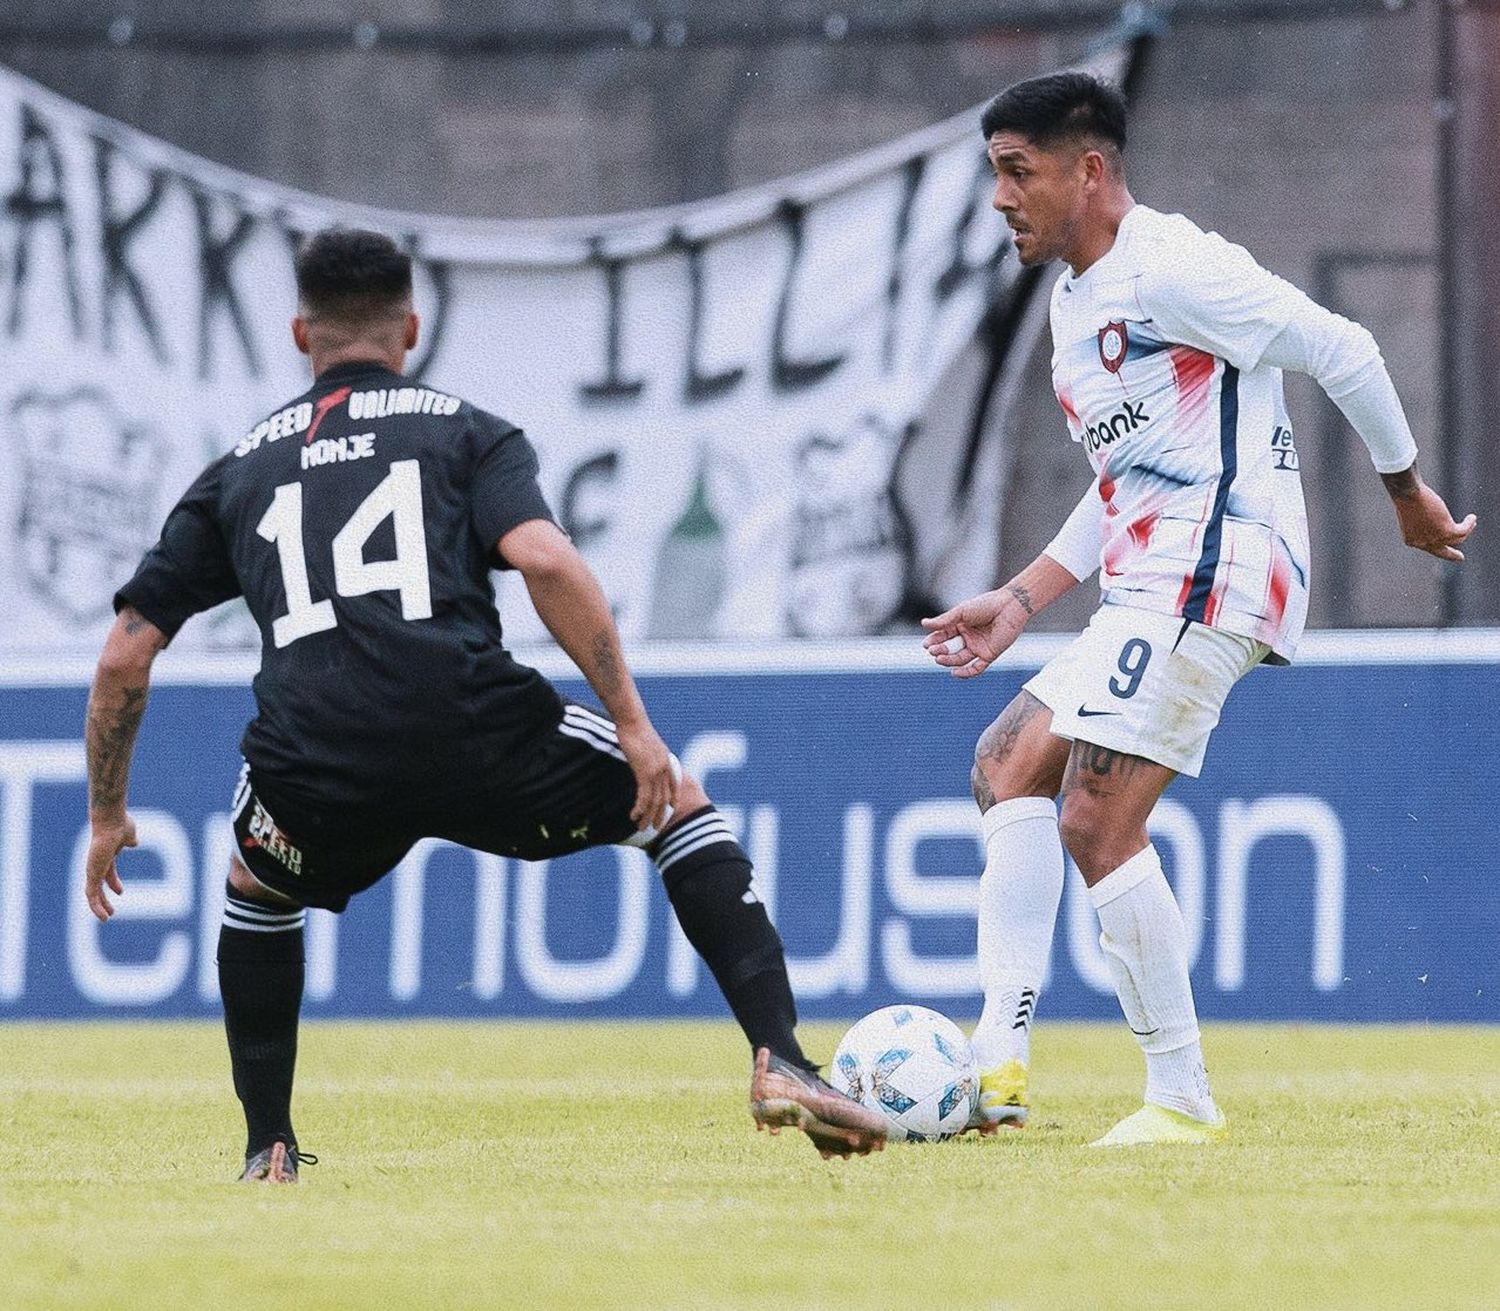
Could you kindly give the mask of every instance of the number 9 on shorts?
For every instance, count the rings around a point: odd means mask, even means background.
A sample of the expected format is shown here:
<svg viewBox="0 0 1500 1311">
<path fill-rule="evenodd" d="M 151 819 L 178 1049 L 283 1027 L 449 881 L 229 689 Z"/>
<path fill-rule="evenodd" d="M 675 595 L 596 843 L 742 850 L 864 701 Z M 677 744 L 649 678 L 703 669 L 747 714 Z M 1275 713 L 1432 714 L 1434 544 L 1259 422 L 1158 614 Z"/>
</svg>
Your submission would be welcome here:
<svg viewBox="0 0 1500 1311">
<path fill-rule="evenodd" d="M 1267 645 L 1174 616 L 1117 605 L 1104 605 L 1082 633 L 1023 687 L 1052 711 L 1052 732 L 1070 740 L 1079 740 L 1142 757 L 1196 778 L 1200 771 L 1210 737 L 1232 685 L 1269 653 Z"/>
</svg>

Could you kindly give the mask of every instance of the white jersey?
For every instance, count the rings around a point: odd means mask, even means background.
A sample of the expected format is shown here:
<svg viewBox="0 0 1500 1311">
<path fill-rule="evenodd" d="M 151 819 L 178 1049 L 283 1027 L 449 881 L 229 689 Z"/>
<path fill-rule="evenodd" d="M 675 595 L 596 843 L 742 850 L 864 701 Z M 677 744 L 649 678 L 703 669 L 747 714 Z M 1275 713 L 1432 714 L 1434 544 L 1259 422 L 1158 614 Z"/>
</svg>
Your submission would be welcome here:
<svg viewBox="0 0 1500 1311">
<path fill-rule="evenodd" d="M 1100 583 L 1104 600 L 1192 620 L 1267 644 L 1278 659 L 1290 659 L 1305 624 L 1310 566 L 1306 514 L 1293 435 L 1284 404 L 1281 370 L 1262 361 L 1268 346 L 1307 301 L 1304 294 L 1259 266 L 1245 250 L 1185 219 L 1136 205 L 1125 215 L 1112 249 L 1080 275 L 1064 274 L 1051 295 L 1052 379 L 1074 440 L 1083 443 L 1096 474 Z"/>
</svg>

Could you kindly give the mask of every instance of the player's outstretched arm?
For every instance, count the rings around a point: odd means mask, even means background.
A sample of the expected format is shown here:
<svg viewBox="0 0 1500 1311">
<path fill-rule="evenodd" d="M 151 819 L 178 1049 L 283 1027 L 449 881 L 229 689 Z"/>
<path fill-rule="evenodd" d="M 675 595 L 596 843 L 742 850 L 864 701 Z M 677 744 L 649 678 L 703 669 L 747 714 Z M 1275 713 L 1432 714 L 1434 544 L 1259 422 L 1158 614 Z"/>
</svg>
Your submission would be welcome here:
<svg viewBox="0 0 1500 1311">
<path fill-rule="evenodd" d="M 1249 261 L 1252 272 L 1241 280 L 1221 279 L 1221 286 L 1235 289 L 1234 309 L 1213 305 L 1181 339 L 1193 344 L 1206 339 L 1214 351 L 1229 357 L 1234 345 L 1234 313 L 1247 314 L 1247 306 L 1257 306 L 1260 326 L 1276 330 L 1267 340 L 1258 362 L 1306 374 L 1315 379 L 1361 437 L 1392 498 L 1404 543 L 1454 563 L 1465 559 L 1459 547 L 1478 522 L 1472 513 L 1457 523 L 1441 497 L 1423 482 L 1416 465 L 1417 446 L 1392 379 L 1373 336 L 1364 327 L 1329 310 Z M 1184 326 L 1172 318 L 1184 305 L 1168 305 L 1157 320 L 1170 330 Z M 1213 301 L 1199 289 L 1198 302 Z"/>
<path fill-rule="evenodd" d="M 1414 462 L 1409 468 L 1400 472 L 1382 474 L 1382 479 L 1392 499 L 1404 544 L 1446 560 L 1460 562 L 1466 557 L 1458 547 L 1471 535 L 1478 521 L 1472 512 L 1461 522 L 1456 522 L 1441 496 L 1423 481 Z"/>
<path fill-rule="evenodd" d="M 666 746 L 651 723 L 623 655 L 620 639 L 605 594 L 585 561 L 569 539 L 552 521 L 539 519 L 522 522 L 499 539 L 498 548 L 503 558 L 521 573 L 539 617 L 587 679 L 615 723 L 621 749 L 636 776 L 637 796 L 631 817 L 638 827 L 662 828 L 676 799 L 677 785 Z"/>
<path fill-rule="evenodd" d="M 1029 619 L 1077 585 L 1079 579 L 1045 552 L 1002 587 L 980 594 L 935 617 L 921 620 L 928 632 L 922 644 L 938 664 L 948 667 L 956 677 L 969 678 L 984 672 L 1019 636 Z"/>
<path fill-rule="evenodd" d="M 114 909 L 105 891 L 106 886 L 116 894 L 124 893 L 116 862 L 121 849 L 136 846 L 135 826 L 125 807 L 129 773 L 137 732 L 146 704 L 152 662 L 168 642 L 164 633 L 129 606 L 118 614 L 98 662 L 87 708 L 85 734 L 91 838 L 86 860 L 85 895 L 90 909 L 101 922 L 110 918 Z"/>
</svg>

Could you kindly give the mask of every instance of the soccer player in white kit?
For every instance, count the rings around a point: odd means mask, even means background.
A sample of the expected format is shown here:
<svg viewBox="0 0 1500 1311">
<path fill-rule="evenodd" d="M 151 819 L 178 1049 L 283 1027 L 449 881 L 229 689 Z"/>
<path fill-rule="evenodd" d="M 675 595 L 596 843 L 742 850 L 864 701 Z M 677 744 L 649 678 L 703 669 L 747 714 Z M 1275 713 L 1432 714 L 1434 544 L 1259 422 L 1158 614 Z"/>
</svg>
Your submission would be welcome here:
<svg viewBox="0 0 1500 1311">
<path fill-rule="evenodd" d="M 931 656 L 962 679 L 983 673 L 1038 612 L 1099 569 L 1102 603 L 1083 634 L 1032 678 L 978 741 L 972 780 L 987 845 L 978 916 L 979 963 L 985 1003 L 973 1040 L 981 1074 L 980 1131 L 1026 1122 L 1030 1024 L 1048 962 L 1063 882 L 1063 846 L 1080 868 L 1101 922 L 1101 941 L 1125 1017 L 1146 1055 L 1145 1103 L 1094 1145 L 1218 1141 L 1228 1132 L 1206 1076 L 1188 970 L 1183 922 L 1145 824 L 1156 802 L 1177 773 L 1197 776 L 1229 688 L 1255 665 L 1290 660 L 1306 619 L 1310 564 L 1305 509 L 1281 376 L 1288 368 L 1314 377 L 1362 437 L 1390 494 L 1405 544 L 1455 561 L 1476 520 L 1458 522 L 1417 472 L 1415 443 L 1377 345 L 1366 329 L 1321 307 L 1222 237 L 1134 202 L 1123 171 L 1126 107 L 1119 90 L 1086 74 L 1062 73 L 1015 84 L 987 105 L 980 124 L 997 180 L 993 205 L 1006 217 L 1022 264 L 1065 263 L 1051 298 L 1053 384 L 1073 440 L 1081 443 L 1097 477 L 1051 544 L 1010 582 L 924 621 Z"/>
</svg>

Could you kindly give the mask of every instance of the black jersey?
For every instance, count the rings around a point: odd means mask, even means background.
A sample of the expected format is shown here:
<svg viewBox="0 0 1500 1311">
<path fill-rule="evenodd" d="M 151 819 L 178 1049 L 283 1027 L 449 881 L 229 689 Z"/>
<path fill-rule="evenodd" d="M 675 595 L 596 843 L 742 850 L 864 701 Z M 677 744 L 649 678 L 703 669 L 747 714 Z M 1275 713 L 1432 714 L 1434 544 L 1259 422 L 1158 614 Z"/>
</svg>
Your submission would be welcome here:
<svg viewBox="0 0 1500 1311">
<path fill-rule="evenodd" d="M 129 604 L 170 637 L 193 614 L 242 594 L 262 634 L 262 664 L 253 684 L 258 712 L 243 738 L 243 753 L 281 812 L 307 829 L 420 813 L 472 785 L 477 772 L 503 775 L 518 767 L 508 756 L 515 744 L 561 716 L 561 702 L 544 679 L 505 652 L 488 573 L 505 565 L 495 552 L 498 539 L 523 521 L 552 517 L 538 485 L 536 452 L 519 429 L 450 395 L 418 385 L 374 363 L 357 363 L 327 369 L 306 394 L 274 413 L 201 474 L 169 515 L 159 541 L 115 599 L 116 609 Z"/>
</svg>

